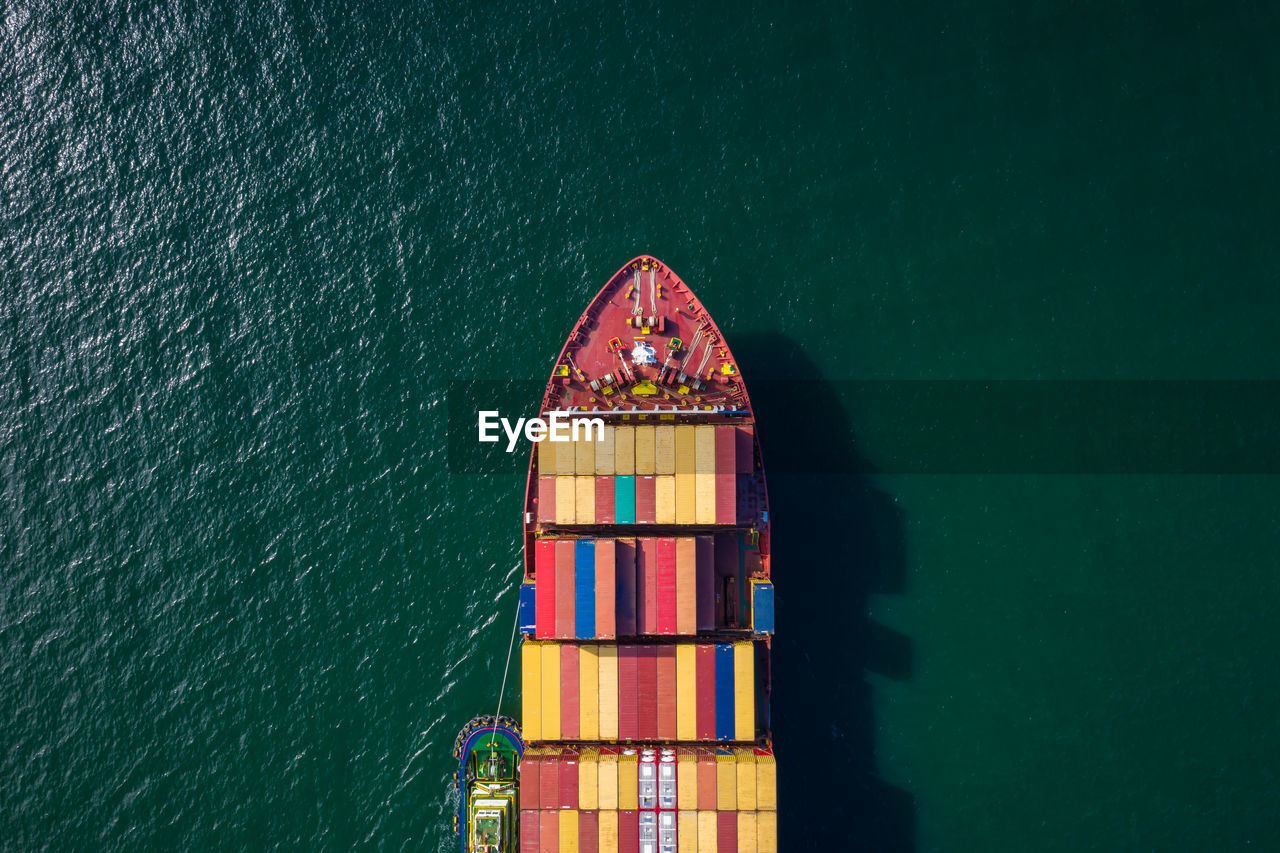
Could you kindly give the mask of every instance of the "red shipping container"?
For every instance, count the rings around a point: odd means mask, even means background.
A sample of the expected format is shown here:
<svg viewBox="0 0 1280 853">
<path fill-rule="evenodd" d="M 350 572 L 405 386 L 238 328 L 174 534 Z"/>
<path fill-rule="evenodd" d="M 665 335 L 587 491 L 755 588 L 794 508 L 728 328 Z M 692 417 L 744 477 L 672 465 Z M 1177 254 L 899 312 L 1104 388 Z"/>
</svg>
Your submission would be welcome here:
<svg viewBox="0 0 1280 853">
<path fill-rule="evenodd" d="M 695 736 L 700 740 L 715 740 L 715 670 L 714 647 L 710 645 L 698 645 L 695 652 L 696 690 Z"/>
<path fill-rule="evenodd" d="M 597 539 L 595 545 L 595 627 L 597 639 L 614 639 L 616 635 L 616 599 L 615 594 L 617 541 L 612 539 Z"/>
<path fill-rule="evenodd" d="M 656 482 L 654 476 L 635 476 L 636 500 L 636 524 L 651 524 L 655 522 L 656 512 Z"/>
<path fill-rule="evenodd" d="M 537 486 L 537 520 L 541 523 L 554 523 L 556 507 L 555 500 L 555 476 L 539 476 Z"/>
<path fill-rule="evenodd" d="M 718 802 L 717 769 L 714 755 L 699 755 L 697 769 L 697 804 L 699 810 L 716 810 Z"/>
<path fill-rule="evenodd" d="M 595 523 L 600 524 L 615 524 L 615 486 L 613 476 L 597 476 L 595 486 Z"/>
<path fill-rule="evenodd" d="M 675 741 L 677 736 L 676 710 L 676 648 L 672 646 L 660 646 L 655 649 L 657 656 L 657 680 L 656 684 L 657 710 L 657 739 L 662 740 Z"/>
<path fill-rule="evenodd" d="M 732 473 L 724 474 L 718 472 L 715 476 L 715 523 L 721 525 L 732 525 L 737 523 L 737 502 L 736 483 L 737 475 Z"/>
<path fill-rule="evenodd" d="M 559 775 L 560 763 L 558 755 L 544 756 L 539 763 L 540 767 L 539 794 L 538 806 L 542 809 L 557 809 L 559 794 Z"/>
<path fill-rule="evenodd" d="M 535 809 L 522 809 L 520 815 L 520 847 L 521 853 L 539 853 L 539 833 L 540 813 Z"/>
<path fill-rule="evenodd" d="M 754 428 L 750 425 L 735 426 L 736 434 L 736 472 L 744 474 L 754 473 Z"/>
<path fill-rule="evenodd" d="M 559 853 L 559 816 L 557 810 L 542 810 L 539 815 L 540 820 L 539 837 L 539 848 L 542 853 Z"/>
<path fill-rule="evenodd" d="M 655 602 L 656 608 L 655 633 L 667 635 L 676 634 L 676 547 L 674 538 L 661 538 L 656 541 L 656 593 Z"/>
<path fill-rule="evenodd" d="M 657 646 L 640 646 L 638 658 L 638 736 L 640 740 L 648 741 L 657 740 Z"/>
<path fill-rule="evenodd" d="M 657 540 L 651 537 L 637 539 L 637 581 L 639 588 L 637 592 L 637 617 L 639 633 L 643 635 L 651 635 L 657 633 Z"/>
<path fill-rule="evenodd" d="M 555 544 L 555 597 L 556 603 L 555 626 L 555 639 L 572 639 L 576 637 L 575 574 L 575 541 L 571 539 L 556 539 Z"/>
<path fill-rule="evenodd" d="M 637 606 L 638 587 L 637 578 L 637 569 L 638 549 L 635 540 L 618 540 L 615 554 L 616 582 L 615 594 L 616 600 L 616 636 L 634 636 L 638 633 Z"/>
<path fill-rule="evenodd" d="M 540 757 L 526 754 L 520 759 L 519 786 L 520 802 L 528 806 L 537 806 L 539 802 Z"/>
<path fill-rule="evenodd" d="M 599 827 L 598 812 L 594 810 L 579 811 L 579 853 L 599 853 Z"/>
<path fill-rule="evenodd" d="M 738 811 L 718 811 L 717 816 L 717 853 L 737 853 L 738 849 L 737 831 L 738 827 Z"/>
<path fill-rule="evenodd" d="M 632 810 L 623 810 L 618 813 L 618 827 L 619 831 L 618 846 L 618 853 L 639 853 L 639 812 Z"/>
<path fill-rule="evenodd" d="M 633 645 L 625 645 L 618 648 L 618 710 L 619 740 L 638 740 L 638 647 Z"/>
<path fill-rule="evenodd" d="M 578 740 L 580 729 L 580 713 L 579 646 L 575 644 L 565 644 L 560 647 L 560 718 L 561 738 L 565 740 Z"/>
<path fill-rule="evenodd" d="M 535 636 L 540 639 L 554 638 L 555 633 L 555 615 L 556 611 L 555 588 L 555 541 L 548 539 L 538 539 L 535 546 Z"/>
<path fill-rule="evenodd" d="M 714 567 L 714 540 L 709 536 L 698 536 L 695 543 L 696 555 L 696 596 L 697 628 L 699 632 L 715 630 L 716 625 L 716 587 Z"/>
<path fill-rule="evenodd" d="M 735 473 L 736 469 L 737 448 L 736 443 L 736 429 L 734 425 L 716 425 L 715 430 L 715 474 Z"/>
<path fill-rule="evenodd" d="M 559 801 L 560 809 L 577 809 L 579 798 L 579 776 L 578 759 L 574 756 L 564 756 L 561 760 Z"/>
</svg>

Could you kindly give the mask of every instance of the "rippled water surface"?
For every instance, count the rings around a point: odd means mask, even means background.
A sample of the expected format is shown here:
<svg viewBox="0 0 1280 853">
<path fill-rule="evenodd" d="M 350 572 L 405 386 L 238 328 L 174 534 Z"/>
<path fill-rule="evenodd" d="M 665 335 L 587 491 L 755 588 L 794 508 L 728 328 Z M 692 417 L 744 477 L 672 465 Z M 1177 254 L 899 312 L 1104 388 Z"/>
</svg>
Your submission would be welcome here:
<svg viewBox="0 0 1280 853">
<path fill-rule="evenodd" d="M 1277 379 L 1277 13 L 1265 3 L 917 4 L 846 7 L 585 5 L 362 4 L 28 3 L 0 6 L 0 839 L 10 849 L 448 849 L 452 739 L 465 719 L 495 707 L 519 573 L 520 471 L 464 476 L 447 465 L 445 393 L 453 378 L 543 378 L 577 312 L 610 272 L 640 251 L 663 257 L 700 293 L 752 374 L 797 383 L 761 414 L 766 454 L 802 429 L 876 464 L 876 421 L 828 405 L 819 383 L 834 379 Z M 1266 849 L 1280 845 L 1274 754 L 1280 753 L 1276 479 L 1265 476 L 882 476 L 776 480 L 777 716 L 786 848 L 963 850 Z M 814 779 L 835 779 L 839 809 L 812 811 Z"/>
</svg>

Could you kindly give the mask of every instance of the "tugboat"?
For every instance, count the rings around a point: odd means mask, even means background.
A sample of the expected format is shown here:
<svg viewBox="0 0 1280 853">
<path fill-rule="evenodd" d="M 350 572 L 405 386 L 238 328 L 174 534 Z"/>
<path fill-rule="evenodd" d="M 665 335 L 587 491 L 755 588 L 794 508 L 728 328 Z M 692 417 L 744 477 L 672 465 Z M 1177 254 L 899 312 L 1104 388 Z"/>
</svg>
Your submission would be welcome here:
<svg viewBox="0 0 1280 853">
<path fill-rule="evenodd" d="M 463 727 L 455 742 L 454 755 L 459 761 L 455 784 L 460 794 L 459 814 L 454 817 L 454 827 L 460 838 L 462 853 L 517 853 L 519 808 L 518 771 L 524 747 L 516 722 L 508 717 L 479 716 L 474 718 Z"/>
</svg>

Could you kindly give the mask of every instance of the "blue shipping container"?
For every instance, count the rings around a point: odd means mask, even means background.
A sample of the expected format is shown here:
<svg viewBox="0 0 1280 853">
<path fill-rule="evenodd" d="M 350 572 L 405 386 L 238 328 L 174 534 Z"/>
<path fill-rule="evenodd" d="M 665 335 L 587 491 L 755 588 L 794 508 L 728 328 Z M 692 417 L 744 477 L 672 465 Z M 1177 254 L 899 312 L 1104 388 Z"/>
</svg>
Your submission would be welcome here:
<svg viewBox="0 0 1280 853">
<path fill-rule="evenodd" d="M 770 582 L 752 581 L 752 627 L 755 634 L 773 634 L 775 630 L 774 603 L 774 588 Z"/>
<path fill-rule="evenodd" d="M 717 740 L 730 741 L 735 740 L 735 691 L 734 648 L 732 644 L 716 644 L 714 648 L 715 672 L 715 732 Z"/>
<path fill-rule="evenodd" d="M 523 633 L 531 634 L 535 633 L 536 623 L 536 589 L 534 583 L 525 583 L 520 586 L 519 601 L 519 630 Z"/>
<path fill-rule="evenodd" d="M 576 542 L 575 555 L 576 618 L 575 622 L 576 636 L 581 639 L 595 639 L 595 539 L 581 539 Z"/>
</svg>

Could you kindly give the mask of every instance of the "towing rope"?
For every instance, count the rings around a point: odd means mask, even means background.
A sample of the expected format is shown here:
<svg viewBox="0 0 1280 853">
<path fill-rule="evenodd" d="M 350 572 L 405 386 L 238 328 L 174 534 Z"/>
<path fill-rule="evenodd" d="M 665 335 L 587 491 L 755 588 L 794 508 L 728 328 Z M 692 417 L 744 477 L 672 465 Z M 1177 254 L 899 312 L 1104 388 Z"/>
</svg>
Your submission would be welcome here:
<svg viewBox="0 0 1280 853">
<path fill-rule="evenodd" d="M 505 686 L 515 639 L 519 623 L 519 597 L 517 594 L 516 607 L 516 617 L 514 621 L 506 659 L 500 691 L 497 710 L 494 716 L 494 720 L 491 732 L 491 744 L 499 721 L 502 702 L 505 691 Z"/>
</svg>

